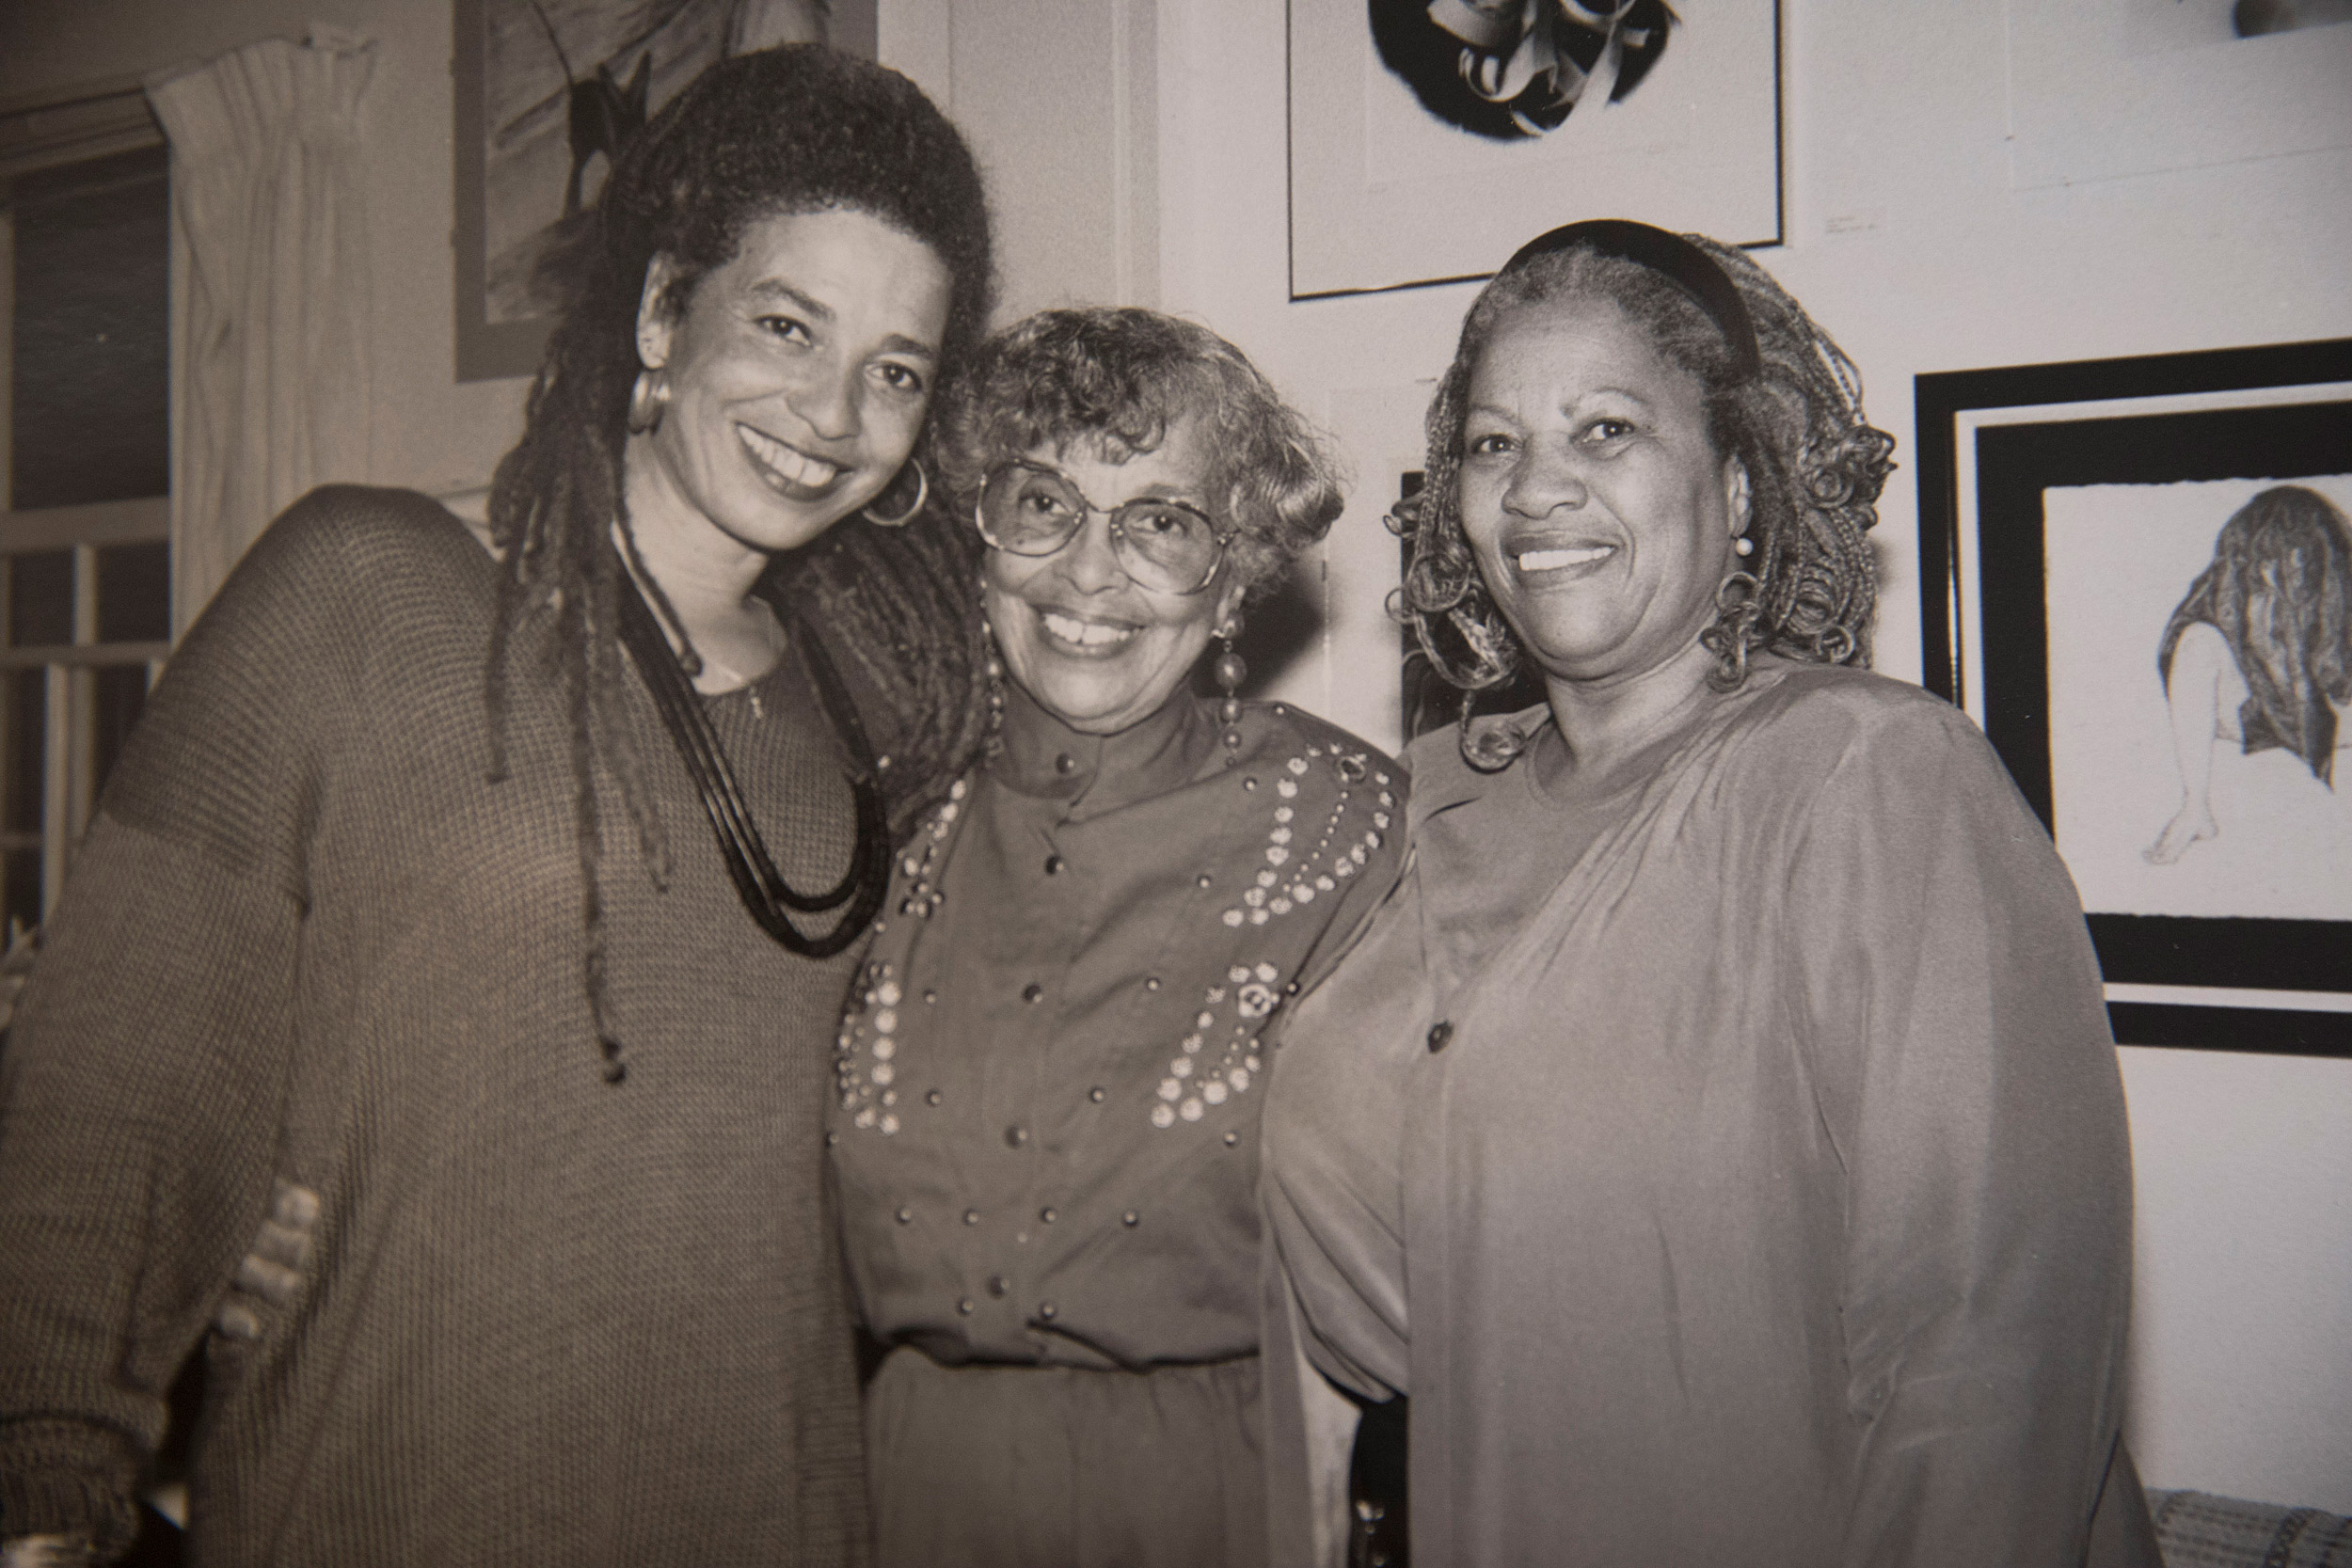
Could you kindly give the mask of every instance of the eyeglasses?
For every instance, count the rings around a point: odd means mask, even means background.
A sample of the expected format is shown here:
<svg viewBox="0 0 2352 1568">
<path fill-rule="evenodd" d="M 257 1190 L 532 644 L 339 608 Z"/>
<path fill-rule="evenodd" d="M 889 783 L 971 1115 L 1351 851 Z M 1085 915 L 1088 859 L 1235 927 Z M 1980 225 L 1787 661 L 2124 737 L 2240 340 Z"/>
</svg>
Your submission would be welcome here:
<svg viewBox="0 0 2352 1568">
<path fill-rule="evenodd" d="M 1175 499 L 1137 499 L 1109 509 L 1093 506 L 1060 469 L 1017 458 L 992 470 L 982 485 L 976 521 L 986 543 L 1008 553 L 1033 558 L 1050 556 L 1069 545 L 1093 513 L 1107 515 L 1113 553 L 1128 575 L 1141 586 L 1176 594 L 1192 594 L 1204 589 L 1216 573 L 1234 531 L 1221 530 L 1200 509 Z"/>
</svg>

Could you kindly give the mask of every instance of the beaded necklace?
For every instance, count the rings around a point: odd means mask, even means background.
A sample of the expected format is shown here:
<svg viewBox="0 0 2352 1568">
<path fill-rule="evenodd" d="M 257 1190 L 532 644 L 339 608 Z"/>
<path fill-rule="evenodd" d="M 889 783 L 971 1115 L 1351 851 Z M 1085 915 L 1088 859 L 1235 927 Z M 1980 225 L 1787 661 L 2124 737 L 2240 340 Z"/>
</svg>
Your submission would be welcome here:
<svg viewBox="0 0 2352 1568">
<path fill-rule="evenodd" d="M 775 942 L 795 954 L 821 959 L 841 952 L 862 935 L 886 895 L 890 870 L 888 826 L 875 765 L 863 727 L 833 665 L 816 640 L 797 626 L 787 629 L 830 722 L 850 754 L 857 826 L 850 867 L 836 886 L 814 895 L 793 889 L 769 855 L 721 742 L 685 673 L 663 637 L 642 590 L 630 576 L 619 598 L 618 637 L 645 681 L 679 757 L 692 779 L 729 874 L 748 913 Z M 835 927 L 822 937 L 803 936 L 786 912 L 820 913 L 846 907 Z"/>
</svg>

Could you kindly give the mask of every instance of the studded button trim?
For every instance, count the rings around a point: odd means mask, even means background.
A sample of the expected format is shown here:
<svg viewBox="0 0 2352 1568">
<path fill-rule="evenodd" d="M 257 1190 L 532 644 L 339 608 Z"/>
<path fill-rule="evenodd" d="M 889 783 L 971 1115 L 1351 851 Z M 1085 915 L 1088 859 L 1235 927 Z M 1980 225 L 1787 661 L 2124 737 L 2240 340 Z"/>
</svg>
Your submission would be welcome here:
<svg viewBox="0 0 2352 1568">
<path fill-rule="evenodd" d="M 1307 744 L 1266 774 L 1254 770 L 1239 779 L 1244 798 L 1267 813 L 1258 868 L 1222 905 L 1209 904 L 1222 925 L 1238 933 L 1267 926 L 1342 890 L 1383 846 L 1396 804 L 1391 779 L 1365 754 L 1325 744 Z M 1218 981 L 1204 987 L 1189 1028 L 1176 1041 L 1146 1109 L 1147 1120 L 1159 1131 L 1211 1120 L 1214 1111 L 1249 1091 L 1264 1069 L 1261 1033 L 1286 997 L 1296 992 L 1299 978 L 1264 958 L 1233 962 Z M 837 1090 L 852 1127 L 887 1135 L 899 1132 L 895 1037 L 903 990 L 887 960 L 872 960 L 837 1040 Z M 899 912 L 928 920 L 944 902 L 935 873 L 957 832 L 971 789 L 969 779 L 958 780 L 901 862 L 909 888 Z M 1302 820 L 1299 813 L 1319 772 L 1338 784 L 1329 810 Z M 1044 984 L 1031 979 L 1017 993 L 1030 1006 L 1045 1001 Z M 1041 863 L 1049 877 L 1068 868 L 1062 855 L 1050 853 Z M 1025 1129 L 1006 1129 L 1008 1146 L 1021 1148 Z M 1104 1103 L 1107 1091 L 1099 1085 L 1087 1091 L 1090 1102 Z M 1204 894 L 1217 879 L 1205 870 L 1195 880 Z M 1076 762 L 1064 753 L 1055 764 L 1063 772 L 1074 770 Z M 1145 990 L 1161 990 L 1160 975 L 1144 976 Z M 927 1104 L 940 1103 L 935 1088 L 923 1096 Z M 934 1005 L 938 992 L 926 989 L 922 1001 Z"/>
<path fill-rule="evenodd" d="M 1357 874 L 1381 846 L 1395 802 L 1388 774 L 1375 770 L 1365 754 L 1311 744 L 1283 762 L 1274 780 L 1274 801 L 1260 871 L 1218 918 L 1227 927 L 1263 927 L 1339 890 L 1341 882 Z M 1248 1091 L 1263 1069 L 1258 1032 L 1295 983 L 1270 961 L 1232 964 L 1222 983 L 1206 987 L 1202 1006 L 1157 1087 L 1148 1119 L 1161 1131 L 1203 1119 L 1211 1110 Z M 1337 773 L 1341 788 L 1327 817 L 1311 830 L 1298 821 L 1299 784 L 1320 766 Z M 1260 782 L 1255 774 L 1241 779 L 1244 794 L 1256 794 Z"/>
</svg>

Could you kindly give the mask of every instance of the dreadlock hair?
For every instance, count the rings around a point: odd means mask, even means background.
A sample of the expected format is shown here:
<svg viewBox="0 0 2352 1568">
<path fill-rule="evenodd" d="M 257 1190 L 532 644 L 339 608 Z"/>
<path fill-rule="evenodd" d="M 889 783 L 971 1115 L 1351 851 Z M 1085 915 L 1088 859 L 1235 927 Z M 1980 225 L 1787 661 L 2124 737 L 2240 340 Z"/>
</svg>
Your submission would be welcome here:
<svg viewBox="0 0 2352 1568">
<path fill-rule="evenodd" d="M 1817 662 L 1867 664 L 1876 573 L 1864 532 L 1872 526 L 1895 440 L 1864 420 L 1859 374 L 1844 354 L 1790 296 L 1744 253 L 1696 234 L 1687 236 L 1729 278 L 1754 325 L 1760 366 L 1748 375 L 1721 326 L 1685 287 L 1646 265 L 1582 245 L 1536 256 L 1498 274 L 1470 308 L 1454 356 L 1427 415 L 1426 481 L 1420 494 L 1397 506 L 1391 527 L 1412 538 L 1412 560 L 1392 612 L 1411 621 L 1436 671 L 1466 693 L 1503 683 L 1518 669 L 1522 650 L 1485 588 L 1460 520 L 1457 484 L 1471 375 L 1504 317 L 1525 306 L 1575 301 L 1613 304 L 1645 333 L 1659 355 L 1698 379 L 1704 394 L 1710 439 L 1719 451 L 1739 457 L 1750 478 L 1752 554 L 1719 594 L 1720 615 L 1701 640 L 1718 657 L 1709 683 L 1725 691 L 1742 685 L 1755 649 Z"/>
<path fill-rule="evenodd" d="M 2158 670 L 2168 690 L 2174 655 L 2182 635 L 2194 624 L 2209 624 L 2223 635 L 2249 693 L 2239 713 L 2245 752 L 2283 747 L 2302 759 L 2316 778 L 2331 787 L 2338 723 L 2333 705 L 2352 703 L 2352 528 L 2328 499 L 2304 486 L 2281 485 L 2260 492 L 2228 519 L 2217 538 L 2213 561 L 2196 579 L 2166 627 L 2158 651 Z"/>
<path fill-rule="evenodd" d="M 1095 442 L 1113 462 L 1159 448 L 1171 422 L 1197 418 L 1219 522 L 1237 530 L 1225 557 L 1248 594 L 1270 591 L 1294 558 L 1325 535 L 1344 506 L 1339 473 L 1326 445 L 1235 346 L 1203 325 L 1135 307 L 1046 309 L 999 331 L 981 347 L 972 371 L 944 404 L 937 439 L 944 483 L 961 515 L 971 516 L 987 473 L 998 464 L 1042 447 L 1060 450 L 1079 441 Z"/>
<path fill-rule="evenodd" d="M 981 333 L 993 292 L 989 222 L 978 172 L 959 134 L 915 87 L 895 71 L 815 45 L 795 45 L 723 59 L 692 81 L 618 155 L 596 207 L 549 253 L 535 281 L 564 305 L 527 403 L 525 434 L 494 475 L 489 520 L 501 562 L 485 675 L 493 781 L 505 777 L 511 654 L 526 628 L 543 627 L 571 727 L 588 998 L 611 1081 L 624 1074 L 606 1015 L 596 765 L 612 769 L 653 879 L 666 881 L 669 854 L 645 790 L 644 764 L 620 718 L 624 677 L 615 627 L 624 569 L 607 542 L 615 527 L 633 552 L 621 478 L 630 389 L 641 369 L 635 333 L 648 266 L 665 257 L 674 278 L 656 309 L 682 311 L 701 279 L 734 257 L 748 228 L 773 215 L 837 210 L 864 212 L 930 246 L 952 277 L 937 380 L 950 384 Z M 936 518 L 892 533 L 863 527 L 790 575 L 784 591 L 850 649 L 908 729 L 883 774 L 902 831 L 978 746 L 977 616 L 965 594 L 940 601 L 935 584 L 969 568 L 954 528 Z"/>
</svg>

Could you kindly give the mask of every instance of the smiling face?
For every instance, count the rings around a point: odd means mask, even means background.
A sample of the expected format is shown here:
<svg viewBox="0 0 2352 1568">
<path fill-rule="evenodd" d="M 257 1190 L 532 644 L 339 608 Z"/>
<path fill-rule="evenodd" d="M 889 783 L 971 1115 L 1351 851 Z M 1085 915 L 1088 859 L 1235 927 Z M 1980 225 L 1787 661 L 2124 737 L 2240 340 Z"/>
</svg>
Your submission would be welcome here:
<svg viewBox="0 0 2352 1568">
<path fill-rule="evenodd" d="M 922 426 L 949 308 L 951 275 L 930 246 L 862 211 L 836 210 L 770 216 L 748 227 L 736 256 L 691 285 L 681 304 L 666 257 L 650 266 L 637 328 L 641 361 L 666 372 L 671 397 L 658 427 L 631 437 L 624 456 L 630 511 L 637 527 L 705 543 L 713 552 L 773 552 L 800 547 L 877 495 L 906 462 Z"/>
<path fill-rule="evenodd" d="M 1129 577 L 1113 551 L 1107 516 L 1092 512 L 1071 542 L 1048 557 L 1024 557 L 991 548 L 983 565 L 983 605 L 1009 674 L 1039 704 L 1081 733 L 1106 735 L 1127 729 L 1156 712 L 1183 682 L 1219 624 L 1237 608 L 1242 594 L 1229 561 L 1199 593 L 1182 595 L 1143 588 Z M 1115 463 L 1090 439 L 1059 449 L 1041 446 L 1023 455 L 1068 474 L 1091 506 L 1108 510 L 1137 498 L 1182 500 L 1215 516 L 1208 496 L 1209 464 L 1192 418 L 1171 421 L 1159 447 Z"/>
<path fill-rule="evenodd" d="M 1536 667 L 1550 680 L 1598 681 L 1639 676 L 1688 654 L 1714 617 L 1716 594 L 1736 562 L 1731 541 L 1745 527 L 1748 480 L 1740 461 L 1718 452 L 1709 435 L 1702 388 L 1697 378 L 1661 357 L 1624 311 L 1605 301 L 1566 300 L 1528 304 L 1501 319 L 1470 375 L 1458 493 L 1461 520 L 1489 594 Z"/>
</svg>

